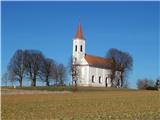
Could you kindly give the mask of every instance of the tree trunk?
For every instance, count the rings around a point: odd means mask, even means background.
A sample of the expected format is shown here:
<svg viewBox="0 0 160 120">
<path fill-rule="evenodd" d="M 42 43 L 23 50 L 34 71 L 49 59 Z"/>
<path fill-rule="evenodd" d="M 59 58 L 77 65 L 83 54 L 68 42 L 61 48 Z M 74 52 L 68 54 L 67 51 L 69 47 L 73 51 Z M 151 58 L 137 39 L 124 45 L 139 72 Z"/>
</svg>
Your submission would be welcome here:
<svg viewBox="0 0 160 120">
<path fill-rule="evenodd" d="M 119 89 L 120 85 L 120 80 L 118 78 L 117 82 L 117 86 Z"/>
<path fill-rule="evenodd" d="M 35 88 L 36 84 L 36 75 L 33 80 L 33 85 Z"/>
<path fill-rule="evenodd" d="M 76 79 L 73 87 L 73 91 L 77 91 L 78 90 L 77 87 L 77 81 Z"/>
<path fill-rule="evenodd" d="M 20 82 L 20 87 L 22 87 L 22 77 L 20 77 L 19 84 Z"/>
<path fill-rule="evenodd" d="M 63 85 L 64 83 L 62 77 L 60 79 L 60 84 Z"/>
<path fill-rule="evenodd" d="M 31 86 L 34 86 L 33 77 L 32 79 L 32 74 L 33 73 L 29 72 L 30 82 L 31 82 Z"/>
<path fill-rule="evenodd" d="M 56 76 L 56 86 L 58 83 L 58 76 Z"/>
<path fill-rule="evenodd" d="M 31 82 L 31 86 L 33 87 L 34 85 L 34 81 L 31 79 L 30 78 Z"/>
<path fill-rule="evenodd" d="M 64 83 L 62 79 L 61 80 L 61 84 L 64 85 Z"/>
<path fill-rule="evenodd" d="M 34 87 L 36 86 L 36 78 L 35 75 L 33 79 L 31 79 L 31 86 Z"/>
<path fill-rule="evenodd" d="M 112 73 L 110 77 L 111 77 L 111 86 L 114 87 L 115 76 L 116 68 L 116 63 L 114 58 L 112 58 L 112 60 L 111 69 Z"/>
<path fill-rule="evenodd" d="M 122 72 L 121 75 L 121 89 L 123 86 L 124 82 L 123 77 L 123 73 L 125 72 Z"/>
<path fill-rule="evenodd" d="M 49 82 L 47 80 L 46 85 L 47 86 L 49 86 Z"/>
<path fill-rule="evenodd" d="M 46 83 L 46 86 L 49 86 L 48 76 L 46 76 L 46 81 L 45 79 Z"/>
</svg>

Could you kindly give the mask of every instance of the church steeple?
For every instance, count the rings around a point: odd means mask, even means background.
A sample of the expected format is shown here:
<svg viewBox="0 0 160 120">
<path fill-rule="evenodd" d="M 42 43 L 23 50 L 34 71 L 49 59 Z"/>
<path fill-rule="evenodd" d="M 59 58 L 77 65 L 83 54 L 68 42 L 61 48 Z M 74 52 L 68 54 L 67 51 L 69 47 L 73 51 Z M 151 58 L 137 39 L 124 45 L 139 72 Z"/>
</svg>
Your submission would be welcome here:
<svg viewBox="0 0 160 120">
<path fill-rule="evenodd" d="M 75 38 L 80 38 L 78 39 L 84 40 L 83 33 L 82 32 L 82 28 L 80 23 L 79 21 L 78 26 L 77 32 Z"/>
<path fill-rule="evenodd" d="M 73 62 L 75 59 L 77 63 L 80 64 L 82 59 L 85 57 L 85 40 L 83 36 L 82 30 L 80 22 L 78 23 L 78 27 L 76 35 L 73 39 L 73 55 L 72 53 L 73 57 Z"/>
</svg>

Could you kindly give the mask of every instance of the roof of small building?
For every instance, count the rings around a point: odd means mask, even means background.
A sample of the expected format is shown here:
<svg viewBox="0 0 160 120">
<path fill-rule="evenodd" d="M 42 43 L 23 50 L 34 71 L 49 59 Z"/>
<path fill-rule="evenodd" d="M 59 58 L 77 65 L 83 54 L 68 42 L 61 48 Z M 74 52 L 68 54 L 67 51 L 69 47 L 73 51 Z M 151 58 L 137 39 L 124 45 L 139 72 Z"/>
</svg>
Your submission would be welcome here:
<svg viewBox="0 0 160 120">
<path fill-rule="evenodd" d="M 113 60 L 109 58 L 105 58 L 91 55 L 87 54 L 85 54 L 85 59 L 88 63 L 90 65 L 100 67 L 107 67 L 105 66 L 109 67 L 109 63 L 113 62 L 111 61 Z"/>
</svg>

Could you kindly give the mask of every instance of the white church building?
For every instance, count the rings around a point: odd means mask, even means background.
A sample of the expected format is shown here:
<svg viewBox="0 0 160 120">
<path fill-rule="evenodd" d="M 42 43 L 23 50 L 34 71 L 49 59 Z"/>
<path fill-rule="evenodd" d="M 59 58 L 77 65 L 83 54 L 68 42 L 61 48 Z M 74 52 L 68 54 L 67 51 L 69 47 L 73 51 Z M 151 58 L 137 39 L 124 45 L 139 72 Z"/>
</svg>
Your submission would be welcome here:
<svg viewBox="0 0 160 120">
<path fill-rule="evenodd" d="M 80 86 L 85 86 L 102 87 L 111 87 L 111 78 L 110 78 L 112 71 L 111 73 L 111 69 L 99 66 L 106 64 L 106 63 L 111 61 L 112 60 L 108 58 L 108 59 L 101 57 L 90 55 L 86 53 L 86 43 L 83 35 L 82 32 L 81 24 L 79 22 L 78 27 L 78 29 L 76 35 L 73 39 L 73 52 L 72 54 L 73 64 L 76 64 L 78 67 L 79 72 L 79 76 L 77 81 L 77 85 Z M 117 71 L 116 74 L 118 76 L 120 76 L 120 72 Z M 121 78 L 119 77 L 118 77 L 116 78 Z"/>
</svg>

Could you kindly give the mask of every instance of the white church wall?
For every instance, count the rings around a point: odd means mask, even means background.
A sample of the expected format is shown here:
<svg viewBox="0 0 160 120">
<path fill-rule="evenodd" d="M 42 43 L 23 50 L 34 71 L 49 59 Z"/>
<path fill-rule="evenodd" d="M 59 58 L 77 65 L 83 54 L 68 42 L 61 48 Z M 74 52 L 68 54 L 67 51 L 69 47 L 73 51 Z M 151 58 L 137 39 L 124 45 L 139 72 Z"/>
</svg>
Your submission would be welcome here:
<svg viewBox="0 0 160 120">
<path fill-rule="evenodd" d="M 80 86 L 86 86 L 101 87 L 106 87 L 106 81 L 107 83 L 107 87 L 111 87 L 111 80 L 109 76 L 110 76 L 111 72 L 111 70 L 107 69 L 105 69 L 93 67 L 86 65 L 82 65 L 78 68 L 80 69 L 79 73 L 79 77 L 78 84 Z M 92 76 L 94 76 L 94 82 L 92 82 Z M 101 81 L 99 84 L 99 77 L 101 77 Z"/>
<path fill-rule="evenodd" d="M 109 78 L 109 76 L 111 72 L 109 69 L 105 69 L 93 67 L 89 67 L 89 86 L 104 87 L 106 86 L 106 80 L 107 80 L 108 83 L 107 84 L 110 85 L 110 81 L 106 79 Z M 92 76 L 94 76 L 94 82 L 92 82 Z M 100 80 L 101 81 L 99 84 L 99 77 L 101 77 Z"/>
<path fill-rule="evenodd" d="M 88 86 L 89 82 L 88 79 L 89 81 L 89 66 L 85 65 L 81 65 L 80 68 L 80 75 L 78 85 L 81 86 Z"/>
</svg>

